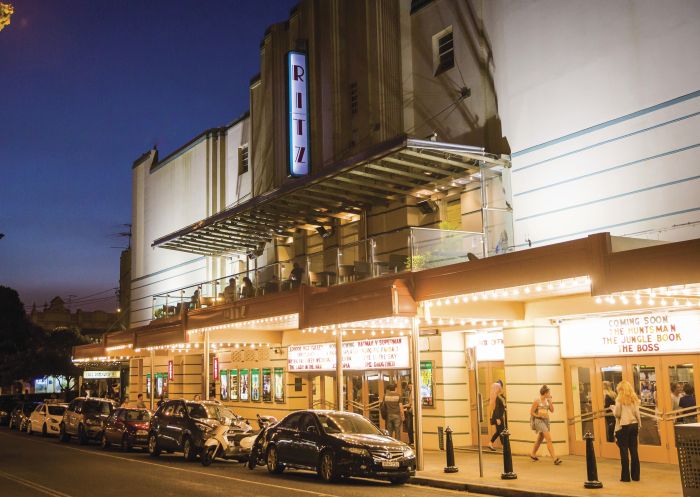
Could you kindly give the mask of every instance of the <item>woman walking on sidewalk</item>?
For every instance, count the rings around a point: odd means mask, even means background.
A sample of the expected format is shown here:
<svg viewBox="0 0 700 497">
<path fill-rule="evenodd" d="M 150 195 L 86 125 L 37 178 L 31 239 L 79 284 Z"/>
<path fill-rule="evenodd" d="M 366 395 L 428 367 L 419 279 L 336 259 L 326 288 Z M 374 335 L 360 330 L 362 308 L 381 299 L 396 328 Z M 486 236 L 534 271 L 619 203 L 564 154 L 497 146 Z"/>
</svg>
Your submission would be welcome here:
<svg viewBox="0 0 700 497">
<path fill-rule="evenodd" d="M 543 385 L 540 390 L 540 396 L 534 400 L 530 410 L 531 418 L 531 427 L 537 434 L 537 438 L 534 444 L 530 457 L 534 461 L 538 461 L 537 453 L 542 441 L 546 441 L 547 447 L 550 455 L 554 460 L 555 465 L 561 464 L 562 460 L 556 456 L 550 433 L 550 423 L 549 414 L 554 412 L 554 407 L 550 390 L 547 385 Z"/>
<path fill-rule="evenodd" d="M 491 410 L 490 424 L 495 426 L 495 431 L 491 438 L 488 446 L 491 451 L 495 451 L 496 449 L 493 444 L 498 439 L 505 428 L 506 402 L 503 393 L 503 388 L 501 380 L 497 380 L 491 387 L 490 400 L 489 406 Z"/>
<path fill-rule="evenodd" d="M 639 399 L 628 381 L 624 380 L 617 385 L 617 398 L 613 412 L 616 419 L 615 434 L 621 457 L 621 481 L 630 483 L 630 479 L 638 482 L 640 478 L 640 464 L 638 454 L 638 435 L 641 422 L 639 407 Z"/>
</svg>

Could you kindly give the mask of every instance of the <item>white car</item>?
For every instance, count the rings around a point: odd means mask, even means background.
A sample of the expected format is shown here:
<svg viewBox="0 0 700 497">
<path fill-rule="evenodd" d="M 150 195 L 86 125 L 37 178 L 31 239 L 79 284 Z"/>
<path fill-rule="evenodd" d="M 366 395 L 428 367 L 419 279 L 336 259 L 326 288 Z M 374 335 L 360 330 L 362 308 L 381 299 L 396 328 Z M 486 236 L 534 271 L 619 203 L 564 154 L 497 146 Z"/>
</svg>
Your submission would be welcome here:
<svg viewBox="0 0 700 497">
<path fill-rule="evenodd" d="M 67 404 L 48 403 L 42 403 L 31 413 L 26 429 L 26 433 L 31 435 L 35 432 L 40 432 L 43 436 L 52 435 L 59 435 L 60 430 L 59 427 L 62 420 L 64 412 L 67 408 Z"/>
</svg>

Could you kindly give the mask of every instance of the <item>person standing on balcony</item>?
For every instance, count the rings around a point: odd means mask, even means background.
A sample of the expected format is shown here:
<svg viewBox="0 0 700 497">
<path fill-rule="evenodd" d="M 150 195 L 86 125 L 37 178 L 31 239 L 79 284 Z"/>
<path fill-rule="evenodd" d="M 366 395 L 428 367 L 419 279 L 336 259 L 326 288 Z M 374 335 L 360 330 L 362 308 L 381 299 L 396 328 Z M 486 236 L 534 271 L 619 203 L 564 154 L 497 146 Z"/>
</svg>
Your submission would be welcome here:
<svg viewBox="0 0 700 497">
<path fill-rule="evenodd" d="M 201 307 L 200 302 L 200 293 L 198 288 L 193 294 L 191 298 L 190 305 L 190 309 L 197 309 Z"/>
<path fill-rule="evenodd" d="M 250 298 L 254 296 L 254 288 L 252 282 L 249 277 L 245 276 L 242 281 L 241 294 L 241 298 Z"/>
<path fill-rule="evenodd" d="M 224 303 L 232 303 L 235 301 L 236 289 L 236 282 L 235 278 L 229 278 L 229 284 L 225 287 L 223 291 L 224 297 Z"/>
<path fill-rule="evenodd" d="M 293 267 L 290 273 L 290 278 L 292 288 L 298 288 L 301 284 L 304 271 L 298 263 L 294 261 Z"/>
</svg>

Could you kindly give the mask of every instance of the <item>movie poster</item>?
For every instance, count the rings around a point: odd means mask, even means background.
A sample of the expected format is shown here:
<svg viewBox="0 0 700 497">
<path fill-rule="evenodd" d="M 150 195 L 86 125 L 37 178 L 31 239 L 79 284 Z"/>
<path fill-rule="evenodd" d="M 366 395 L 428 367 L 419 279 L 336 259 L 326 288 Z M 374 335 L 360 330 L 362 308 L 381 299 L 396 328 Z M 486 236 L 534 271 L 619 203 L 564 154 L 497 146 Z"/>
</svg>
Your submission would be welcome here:
<svg viewBox="0 0 700 497">
<path fill-rule="evenodd" d="M 275 402 L 283 403 L 285 398 L 284 391 L 285 393 L 284 376 L 284 368 L 274 368 L 274 398 Z"/>
<path fill-rule="evenodd" d="M 272 402 L 272 379 L 271 372 L 270 368 L 262 368 L 262 400 L 265 402 Z"/>
<path fill-rule="evenodd" d="M 229 392 L 231 401 L 237 401 L 239 398 L 239 390 L 238 369 L 231 369 L 229 373 L 230 381 L 230 388 Z"/>
<path fill-rule="evenodd" d="M 240 374 L 239 383 L 240 381 L 240 401 L 250 401 L 249 369 L 241 369 Z"/>
<path fill-rule="evenodd" d="M 260 370 L 254 367 L 251 371 L 251 381 L 250 381 L 251 399 L 253 401 L 260 401 Z"/>
<path fill-rule="evenodd" d="M 228 400 L 229 393 L 229 389 L 228 376 L 226 370 L 220 372 L 220 394 L 221 400 Z"/>
</svg>

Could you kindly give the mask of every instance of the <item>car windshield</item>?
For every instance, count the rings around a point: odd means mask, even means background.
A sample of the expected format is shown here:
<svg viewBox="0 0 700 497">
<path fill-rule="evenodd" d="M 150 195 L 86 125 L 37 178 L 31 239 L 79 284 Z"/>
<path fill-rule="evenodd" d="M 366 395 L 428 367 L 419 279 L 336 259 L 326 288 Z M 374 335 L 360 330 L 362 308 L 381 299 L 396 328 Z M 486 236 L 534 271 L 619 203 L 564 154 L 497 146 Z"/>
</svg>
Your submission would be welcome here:
<svg viewBox="0 0 700 497">
<path fill-rule="evenodd" d="M 88 400 L 84 404 L 83 410 L 84 414 L 93 415 L 99 415 L 106 414 L 104 415 L 110 414 L 109 404 L 107 402 L 93 401 Z"/>
<path fill-rule="evenodd" d="M 359 415 L 347 413 L 335 413 L 331 414 L 318 414 L 318 417 L 325 432 L 329 434 L 343 433 L 352 434 L 367 434 L 380 435 L 381 433 L 373 424 L 363 417 Z"/>
<path fill-rule="evenodd" d="M 52 405 L 48 406 L 48 411 L 49 415 L 63 416 L 65 410 L 65 406 L 55 406 Z"/>
<path fill-rule="evenodd" d="M 187 404 L 188 413 L 190 417 L 198 419 L 214 419 L 222 421 L 226 421 L 236 419 L 235 414 L 227 408 L 223 406 L 215 404 L 197 404 L 193 403 L 191 404 Z"/>
<path fill-rule="evenodd" d="M 150 413 L 145 410 L 132 410 L 126 412 L 126 421 L 150 421 Z"/>
</svg>

